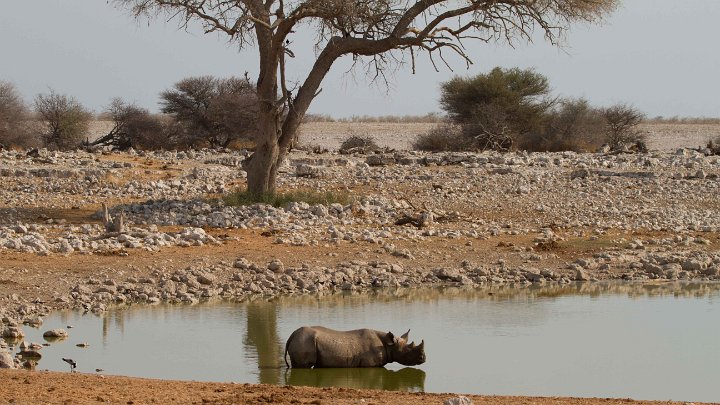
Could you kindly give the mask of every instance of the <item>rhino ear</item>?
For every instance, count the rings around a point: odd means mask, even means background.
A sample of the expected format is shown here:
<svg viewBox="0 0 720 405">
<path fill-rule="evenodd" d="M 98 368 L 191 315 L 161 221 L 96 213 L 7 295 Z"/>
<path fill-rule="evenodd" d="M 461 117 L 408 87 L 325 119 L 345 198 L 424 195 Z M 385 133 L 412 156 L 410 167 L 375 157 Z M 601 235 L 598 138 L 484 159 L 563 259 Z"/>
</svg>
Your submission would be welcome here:
<svg viewBox="0 0 720 405">
<path fill-rule="evenodd" d="M 387 345 L 391 346 L 395 344 L 395 336 L 391 333 L 393 332 L 388 332 L 385 337 Z"/>
<path fill-rule="evenodd" d="M 417 346 L 418 349 L 423 350 L 424 348 L 424 340 L 422 340 L 420 344 L 420 345 Z"/>
<path fill-rule="evenodd" d="M 405 340 L 407 342 L 409 338 L 409 334 L 410 330 L 409 328 L 408 331 L 404 334 L 401 336 L 401 339 Z"/>
</svg>

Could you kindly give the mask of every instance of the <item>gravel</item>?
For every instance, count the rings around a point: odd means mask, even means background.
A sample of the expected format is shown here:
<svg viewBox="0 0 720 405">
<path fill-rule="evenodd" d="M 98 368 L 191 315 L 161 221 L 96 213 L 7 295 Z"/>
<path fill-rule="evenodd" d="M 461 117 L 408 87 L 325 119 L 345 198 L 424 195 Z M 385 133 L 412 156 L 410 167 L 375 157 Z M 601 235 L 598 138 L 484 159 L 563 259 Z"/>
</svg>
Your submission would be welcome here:
<svg viewBox="0 0 720 405">
<path fill-rule="evenodd" d="M 248 152 L 215 151 L 102 153 L 40 151 L 39 158 L 8 151 L 0 151 L 0 249 L 40 255 L 123 254 L 135 248 L 156 251 L 173 246 L 221 245 L 233 237 L 212 236 L 226 229 L 255 229 L 271 235 L 275 244 L 293 246 L 342 246 L 346 244 L 367 245 L 391 255 L 394 261 L 352 260 L 333 265 L 304 264 L 292 267 L 273 257 L 260 264 L 244 258 L 175 270 L 154 269 L 149 278 L 88 278 L 55 295 L 52 303 L 33 302 L 14 294 L 1 299 L 2 337 L 9 339 L 22 339 L 21 323 L 38 327 L 52 307 L 80 308 L 98 313 L 119 304 L 173 302 L 195 303 L 210 299 L 245 299 L 249 297 L 448 285 L 472 288 L 493 285 L 527 286 L 608 280 L 655 281 L 720 281 L 720 253 L 710 246 L 720 228 L 720 158 L 701 150 L 680 150 L 642 154 L 512 153 L 428 153 L 406 152 L 354 155 L 291 153 L 280 173 L 279 186 L 287 188 L 347 191 L 351 196 L 349 203 L 324 205 L 295 202 L 279 208 L 260 204 L 230 208 L 217 198 L 245 176 L 240 166 Z M 527 246 L 504 245 L 517 260 L 516 265 L 499 261 L 472 265 L 470 258 L 435 266 L 423 261 L 434 253 L 419 243 L 462 239 L 467 247 L 480 240 L 523 235 L 533 242 Z M 37 207 L 67 209 L 81 205 L 97 207 L 110 200 L 112 216 L 123 213 L 127 227 L 123 232 L 108 232 L 97 222 L 69 223 L 61 218 L 28 219 L 27 211 Z M 610 244 L 570 263 L 549 265 L 553 247 L 572 236 L 590 242 L 610 237 Z M 401 218 L 415 218 L 415 225 L 394 225 Z"/>
</svg>

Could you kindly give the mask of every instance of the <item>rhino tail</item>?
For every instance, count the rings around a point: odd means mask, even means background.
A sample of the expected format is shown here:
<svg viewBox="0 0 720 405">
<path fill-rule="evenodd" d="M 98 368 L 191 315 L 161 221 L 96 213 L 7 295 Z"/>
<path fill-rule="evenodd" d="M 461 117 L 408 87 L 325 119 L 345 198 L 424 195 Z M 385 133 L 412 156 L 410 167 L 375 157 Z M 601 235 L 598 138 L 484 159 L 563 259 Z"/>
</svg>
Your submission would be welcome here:
<svg viewBox="0 0 720 405">
<path fill-rule="evenodd" d="M 286 343 L 284 355 L 284 359 L 287 368 L 290 368 L 290 364 L 288 362 L 287 358 L 289 342 L 290 342 L 290 339 L 288 339 L 288 341 Z"/>
</svg>

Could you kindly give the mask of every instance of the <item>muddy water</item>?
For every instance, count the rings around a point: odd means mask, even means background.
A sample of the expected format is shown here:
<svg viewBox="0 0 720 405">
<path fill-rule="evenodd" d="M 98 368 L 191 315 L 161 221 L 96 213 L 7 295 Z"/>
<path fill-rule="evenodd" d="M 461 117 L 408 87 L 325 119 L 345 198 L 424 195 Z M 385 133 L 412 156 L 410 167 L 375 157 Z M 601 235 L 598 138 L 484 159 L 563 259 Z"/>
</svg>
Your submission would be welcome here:
<svg viewBox="0 0 720 405">
<path fill-rule="evenodd" d="M 98 316 L 73 312 L 58 313 L 48 318 L 39 330 L 25 328 L 28 341 L 42 342 L 41 331 L 71 325 L 69 338 L 44 348 L 37 369 L 70 370 L 62 357 L 75 359 L 80 372 L 118 374 L 153 378 L 349 387 L 416 391 L 519 395 L 603 397 L 630 397 L 638 399 L 701 401 L 720 401 L 720 284 L 585 284 L 567 287 L 420 290 L 404 290 L 372 294 L 293 297 L 247 302 L 217 302 L 192 306 L 172 305 L 126 307 Z M 299 326 L 317 324 L 339 329 L 370 327 L 400 334 L 411 328 L 411 339 L 426 341 L 427 363 L 417 367 L 404 367 L 394 364 L 383 369 L 287 370 L 282 359 L 285 338 Z M 76 347 L 77 343 L 88 343 L 86 348 Z"/>
</svg>

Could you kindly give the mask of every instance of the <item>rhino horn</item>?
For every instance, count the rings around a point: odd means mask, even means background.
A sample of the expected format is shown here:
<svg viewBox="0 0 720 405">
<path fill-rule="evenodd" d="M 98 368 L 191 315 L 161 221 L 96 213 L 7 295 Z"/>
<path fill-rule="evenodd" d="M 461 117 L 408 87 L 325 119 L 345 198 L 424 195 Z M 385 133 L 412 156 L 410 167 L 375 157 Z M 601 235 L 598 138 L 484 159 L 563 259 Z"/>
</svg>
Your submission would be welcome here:
<svg viewBox="0 0 720 405">
<path fill-rule="evenodd" d="M 408 331 L 404 334 L 401 336 L 401 340 L 402 339 L 406 341 L 408 340 L 409 336 L 410 329 L 408 329 Z"/>
<path fill-rule="evenodd" d="M 410 349 L 414 349 L 416 346 L 414 342 L 412 342 L 409 346 Z"/>
</svg>

